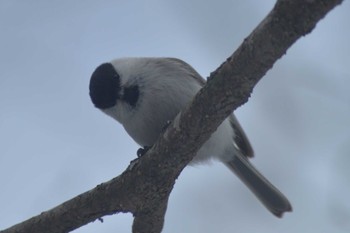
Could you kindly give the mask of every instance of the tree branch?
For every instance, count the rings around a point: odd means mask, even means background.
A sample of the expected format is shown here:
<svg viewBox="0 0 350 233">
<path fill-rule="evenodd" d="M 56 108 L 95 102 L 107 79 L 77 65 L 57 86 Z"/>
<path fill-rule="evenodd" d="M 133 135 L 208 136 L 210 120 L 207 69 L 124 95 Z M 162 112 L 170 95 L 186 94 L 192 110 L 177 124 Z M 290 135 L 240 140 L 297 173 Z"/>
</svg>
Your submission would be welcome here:
<svg viewBox="0 0 350 233">
<path fill-rule="evenodd" d="M 153 147 L 142 157 L 132 162 L 128 168 L 119 176 L 52 209 L 0 232 L 4 233 L 25 232 L 38 233 L 48 232 L 52 233 L 67 232 L 107 215 L 123 212 L 130 212 L 134 214 L 133 232 L 160 232 L 163 225 L 168 199 L 176 179 L 183 169 L 192 159 L 198 150 L 227 116 L 235 109 L 247 101 L 255 85 L 296 40 L 310 32 L 319 20 L 325 16 L 329 11 L 342 2 L 342 0 L 279 0 L 269 14 L 245 40 L 235 53 L 214 72 L 210 76 L 207 84 L 195 97 L 192 103 L 184 111 L 179 114 Z"/>
</svg>

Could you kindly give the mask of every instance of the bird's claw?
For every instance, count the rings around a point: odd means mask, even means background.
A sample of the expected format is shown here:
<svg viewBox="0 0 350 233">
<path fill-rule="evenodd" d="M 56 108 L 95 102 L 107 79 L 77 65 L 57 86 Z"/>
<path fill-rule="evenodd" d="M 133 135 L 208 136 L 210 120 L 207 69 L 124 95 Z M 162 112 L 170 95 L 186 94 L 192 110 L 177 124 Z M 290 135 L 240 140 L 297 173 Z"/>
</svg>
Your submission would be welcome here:
<svg viewBox="0 0 350 233">
<path fill-rule="evenodd" d="M 163 126 L 162 130 L 163 134 L 172 122 L 171 120 L 167 120 L 165 125 Z"/>
<path fill-rule="evenodd" d="M 148 146 L 144 146 L 143 148 L 139 148 L 137 151 L 137 157 L 139 158 L 145 154 L 147 153 L 147 151 L 152 147 Z"/>
</svg>

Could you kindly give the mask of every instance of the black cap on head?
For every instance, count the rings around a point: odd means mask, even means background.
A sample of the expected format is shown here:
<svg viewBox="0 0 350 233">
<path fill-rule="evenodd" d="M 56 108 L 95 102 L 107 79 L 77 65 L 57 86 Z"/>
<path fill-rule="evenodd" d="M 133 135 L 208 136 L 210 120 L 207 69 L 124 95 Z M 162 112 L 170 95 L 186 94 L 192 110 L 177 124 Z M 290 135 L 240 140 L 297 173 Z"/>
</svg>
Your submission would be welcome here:
<svg viewBox="0 0 350 233">
<path fill-rule="evenodd" d="M 116 101 L 119 96 L 120 86 L 120 77 L 119 75 L 111 63 L 104 63 L 96 68 L 92 75 L 90 80 L 89 91 L 90 96 L 93 103 L 97 108 L 102 109 L 110 108 L 116 104 Z"/>
</svg>

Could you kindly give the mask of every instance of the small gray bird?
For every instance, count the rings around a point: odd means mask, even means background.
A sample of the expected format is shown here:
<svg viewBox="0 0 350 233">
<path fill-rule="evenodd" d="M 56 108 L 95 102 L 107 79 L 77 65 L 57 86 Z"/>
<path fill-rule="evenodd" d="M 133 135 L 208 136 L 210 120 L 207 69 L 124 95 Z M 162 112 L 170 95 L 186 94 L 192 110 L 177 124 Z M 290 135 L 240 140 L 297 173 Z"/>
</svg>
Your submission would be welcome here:
<svg viewBox="0 0 350 233">
<path fill-rule="evenodd" d="M 205 80 L 188 64 L 181 60 L 173 58 L 126 58 L 116 59 L 98 66 L 92 74 L 89 87 L 91 100 L 96 107 L 122 124 L 129 135 L 140 145 L 149 147 L 154 144 L 169 120 L 173 120 L 178 113 L 187 106 L 196 94 L 205 84 Z M 293 210 L 291 205 L 285 196 L 254 168 L 249 159 L 255 154 L 244 132 L 235 116 L 231 114 L 217 129 L 197 153 L 191 163 L 193 164 L 213 158 L 222 162 L 239 177 L 264 205 L 277 217 L 281 217 L 284 212 Z"/>
</svg>

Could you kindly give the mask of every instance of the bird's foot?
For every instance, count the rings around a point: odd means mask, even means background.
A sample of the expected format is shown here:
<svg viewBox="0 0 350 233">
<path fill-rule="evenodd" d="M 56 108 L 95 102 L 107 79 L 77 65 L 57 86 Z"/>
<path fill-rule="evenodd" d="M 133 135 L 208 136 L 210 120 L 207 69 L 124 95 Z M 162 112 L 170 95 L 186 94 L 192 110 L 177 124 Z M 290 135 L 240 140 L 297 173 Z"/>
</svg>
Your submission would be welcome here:
<svg viewBox="0 0 350 233">
<path fill-rule="evenodd" d="M 146 154 L 146 152 L 152 147 L 148 146 L 144 146 L 143 148 L 139 148 L 137 151 L 137 157 L 139 158 L 145 154 Z"/>
<path fill-rule="evenodd" d="M 162 129 L 162 132 L 163 134 L 172 122 L 171 120 L 167 120 L 165 125 L 164 125 Z"/>
</svg>

